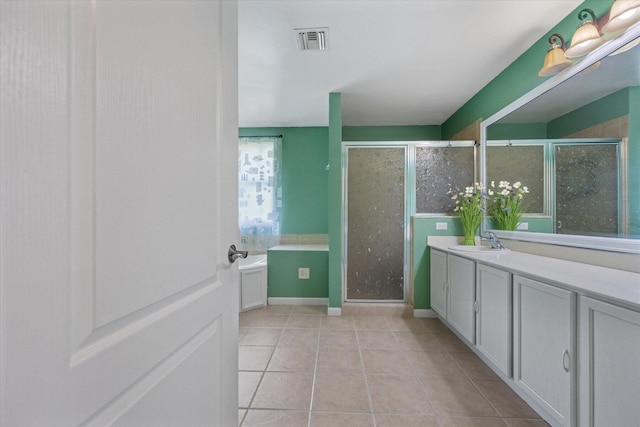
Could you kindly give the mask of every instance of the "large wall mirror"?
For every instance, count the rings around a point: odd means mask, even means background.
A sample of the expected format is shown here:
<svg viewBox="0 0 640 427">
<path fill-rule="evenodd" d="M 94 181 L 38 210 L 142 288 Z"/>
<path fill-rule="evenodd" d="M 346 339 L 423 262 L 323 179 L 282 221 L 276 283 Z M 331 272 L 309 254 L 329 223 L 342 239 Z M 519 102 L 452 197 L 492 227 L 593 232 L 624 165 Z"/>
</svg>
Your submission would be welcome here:
<svg viewBox="0 0 640 427">
<path fill-rule="evenodd" d="M 488 217 L 483 222 L 483 232 L 492 231 L 502 238 L 640 254 L 640 46 L 635 46 L 640 39 L 640 25 L 636 25 L 625 33 L 594 51 L 568 69 L 544 82 L 538 87 L 481 123 L 481 177 L 486 184 L 504 180 L 512 183 L 519 181 L 530 189 L 523 200 L 525 214 L 516 231 L 498 230 Z"/>
</svg>

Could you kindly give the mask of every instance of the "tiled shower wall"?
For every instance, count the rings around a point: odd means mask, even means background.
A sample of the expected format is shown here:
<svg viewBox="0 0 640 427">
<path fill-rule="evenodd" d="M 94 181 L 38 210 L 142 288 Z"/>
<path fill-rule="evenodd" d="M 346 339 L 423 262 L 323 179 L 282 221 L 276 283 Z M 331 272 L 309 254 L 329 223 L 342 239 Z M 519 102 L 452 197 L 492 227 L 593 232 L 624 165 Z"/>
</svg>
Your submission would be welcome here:
<svg viewBox="0 0 640 427">
<path fill-rule="evenodd" d="M 628 114 L 605 122 L 579 131 L 566 136 L 566 138 L 627 138 L 629 133 L 628 120 Z"/>
</svg>

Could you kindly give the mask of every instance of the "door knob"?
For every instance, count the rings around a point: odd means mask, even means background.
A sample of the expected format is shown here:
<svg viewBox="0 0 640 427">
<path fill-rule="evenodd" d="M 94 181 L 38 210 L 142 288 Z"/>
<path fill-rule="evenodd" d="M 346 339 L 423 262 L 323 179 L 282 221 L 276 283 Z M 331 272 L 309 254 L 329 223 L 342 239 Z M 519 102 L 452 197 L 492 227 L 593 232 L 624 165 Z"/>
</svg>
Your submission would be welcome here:
<svg viewBox="0 0 640 427">
<path fill-rule="evenodd" d="M 230 263 L 234 263 L 236 259 L 241 258 L 247 258 L 248 254 L 248 251 L 241 251 L 237 250 L 235 245 L 231 245 L 228 251 L 228 259 Z"/>
</svg>

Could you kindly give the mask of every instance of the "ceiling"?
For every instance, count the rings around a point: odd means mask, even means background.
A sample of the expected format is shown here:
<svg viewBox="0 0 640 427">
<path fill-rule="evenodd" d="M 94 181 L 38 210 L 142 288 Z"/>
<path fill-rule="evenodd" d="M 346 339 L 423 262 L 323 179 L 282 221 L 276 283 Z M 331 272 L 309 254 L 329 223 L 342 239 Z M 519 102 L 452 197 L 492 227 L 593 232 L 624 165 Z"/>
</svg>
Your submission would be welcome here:
<svg viewBox="0 0 640 427">
<path fill-rule="evenodd" d="M 375 125 L 440 125 L 483 87 L 580 4 L 581 0 L 388 0 L 286 0 L 239 0 L 239 127 L 328 126 L 328 93 L 342 92 L 342 125 L 356 126 Z M 313 28 L 329 27 L 328 51 L 298 51 L 294 28 Z M 546 53 L 540 52 L 540 66 Z"/>
</svg>

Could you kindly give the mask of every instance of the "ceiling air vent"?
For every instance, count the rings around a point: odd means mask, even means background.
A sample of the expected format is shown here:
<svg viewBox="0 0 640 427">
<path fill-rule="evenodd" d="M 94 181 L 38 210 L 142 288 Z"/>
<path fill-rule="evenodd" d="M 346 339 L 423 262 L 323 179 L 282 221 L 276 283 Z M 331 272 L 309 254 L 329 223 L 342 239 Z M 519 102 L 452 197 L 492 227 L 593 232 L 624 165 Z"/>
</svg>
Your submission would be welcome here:
<svg viewBox="0 0 640 427">
<path fill-rule="evenodd" d="M 311 50 L 328 50 L 328 28 L 295 28 L 294 31 L 297 39 L 298 49 L 302 51 Z"/>
</svg>

